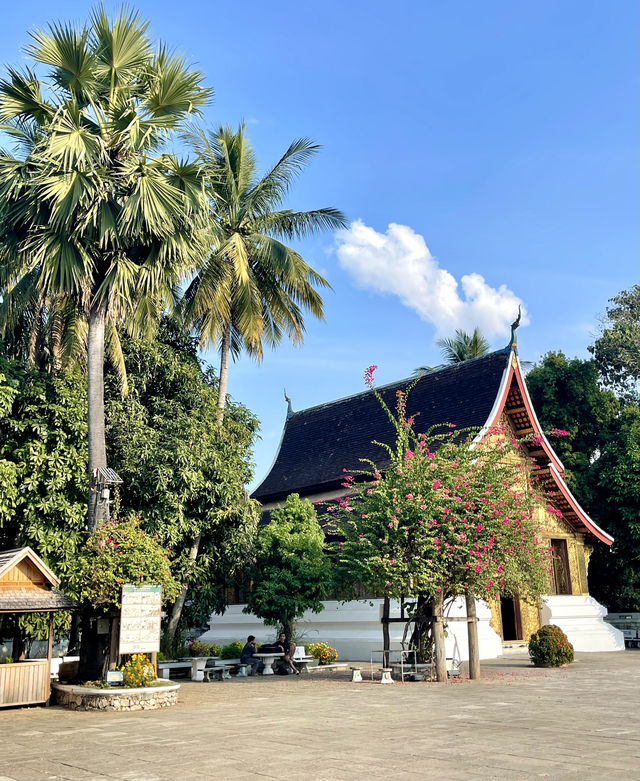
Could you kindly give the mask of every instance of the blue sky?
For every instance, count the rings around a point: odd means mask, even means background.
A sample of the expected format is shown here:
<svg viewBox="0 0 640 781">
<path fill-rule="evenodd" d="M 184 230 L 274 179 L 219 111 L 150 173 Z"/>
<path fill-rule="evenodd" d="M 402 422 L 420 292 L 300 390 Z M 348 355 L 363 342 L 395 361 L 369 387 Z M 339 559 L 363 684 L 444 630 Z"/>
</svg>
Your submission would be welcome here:
<svg viewBox="0 0 640 781">
<path fill-rule="evenodd" d="M 335 205 L 356 224 L 341 238 L 326 234 L 298 245 L 306 259 L 329 279 L 334 290 L 326 295 L 326 323 L 309 321 L 303 347 L 284 345 L 258 365 L 244 358 L 232 367 L 229 388 L 233 396 L 247 404 L 262 420 L 262 440 L 256 445 L 256 481 L 264 477 L 274 456 L 284 420 L 283 386 L 298 409 L 362 390 L 363 368 L 375 362 L 379 383 L 407 376 L 417 365 L 440 363 L 435 338 L 462 326 L 482 325 L 494 347 L 505 346 L 518 299 L 523 303 L 529 323 L 519 331 L 520 355 L 532 361 L 551 349 L 584 357 L 609 297 L 638 281 L 637 4 L 631 0 L 539 0 L 534 3 L 493 0 L 386 2 L 353 0 L 320 4 L 278 1 L 232 4 L 199 0 L 142 0 L 134 5 L 150 20 L 153 34 L 179 49 L 206 72 L 217 96 L 205 116 L 209 125 L 247 120 L 251 137 L 264 168 L 296 137 L 311 136 L 325 147 L 293 190 L 290 205 L 298 209 Z M 29 0 L 4 15 L 0 38 L 4 63 L 19 64 L 28 30 L 54 19 L 84 19 L 89 6 L 86 2 Z"/>
</svg>

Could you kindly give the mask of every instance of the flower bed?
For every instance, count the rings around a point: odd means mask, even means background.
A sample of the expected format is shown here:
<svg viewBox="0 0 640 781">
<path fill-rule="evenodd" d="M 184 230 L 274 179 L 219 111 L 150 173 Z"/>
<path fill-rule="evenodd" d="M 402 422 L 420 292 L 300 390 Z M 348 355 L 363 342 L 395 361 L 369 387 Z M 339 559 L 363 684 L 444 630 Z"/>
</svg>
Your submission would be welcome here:
<svg viewBox="0 0 640 781">
<path fill-rule="evenodd" d="M 116 688 L 102 689 L 56 683 L 52 683 L 55 700 L 55 704 L 73 710 L 98 710 L 129 711 L 159 709 L 176 705 L 180 684 L 167 684 L 157 683 L 150 687 L 127 688 Z"/>
</svg>

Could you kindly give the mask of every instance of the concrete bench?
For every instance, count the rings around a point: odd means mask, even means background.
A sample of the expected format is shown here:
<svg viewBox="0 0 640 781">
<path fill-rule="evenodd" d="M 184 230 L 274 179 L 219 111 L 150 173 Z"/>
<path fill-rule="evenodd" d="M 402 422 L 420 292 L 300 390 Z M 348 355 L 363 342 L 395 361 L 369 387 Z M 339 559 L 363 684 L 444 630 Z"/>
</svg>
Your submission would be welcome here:
<svg viewBox="0 0 640 781">
<path fill-rule="evenodd" d="M 320 665 L 308 668 L 307 672 L 316 671 L 334 671 L 340 669 L 345 669 L 349 666 L 347 662 L 339 662 L 335 663 Z"/>
<path fill-rule="evenodd" d="M 171 670 L 186 670 L 191 671 L 192 665 L 190 661 L 169 660 L 161 662 L 157 663 L 158 673 L 158 677 L 165 679 L 170 679 Z"/>
<path fill-rule="evenodd" d="M 206 667 L 203 671 L 203 681 L 209 681 L 216 680 L 223 681 L 231 678 L 230 671 L 233 666 L 229 665 L 219 664 L 212 667 Z"/>
</svg>

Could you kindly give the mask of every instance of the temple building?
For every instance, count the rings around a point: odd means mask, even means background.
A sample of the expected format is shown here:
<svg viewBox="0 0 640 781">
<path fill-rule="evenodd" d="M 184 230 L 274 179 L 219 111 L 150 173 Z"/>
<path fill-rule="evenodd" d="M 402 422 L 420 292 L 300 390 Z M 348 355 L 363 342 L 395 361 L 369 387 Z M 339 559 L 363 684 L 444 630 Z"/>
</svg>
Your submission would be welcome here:
<svg viewBox="0 0 640 781">
<path fill-rule="evenodd" d="M 477 604 L 481 658 L 492 658 L 521 648 L 540 625 L 559 624 L 577 651 L 624 650 L 623 634 L 602 620 L 607 610 L 588 594 L 588 560 L 595 545 L 611 545 L 614 539 L 592 520 L 569 490 L 564 478 L 564 468 L 540 426 L 527 391 L 514 336 L 507 348 L 487 355 L 425 372 L 412 388 L 407 401 L 407 415 L 415 418 L 415 431 L 421 433 L 438 424 L 453 423 L 459 429 L 477 429 L 477 441 L 496 425 L 505 425 L 520 442 L 522 455 L 535 466 L 535 476 L 549 493 L 553 512 L 539 508 L 538 520 L 554 553 L 554 570 L 540 607 L 521 602 L 517 597 L 504 597 L 488 604 L 479 600 Z M 373 441 L 393 443 L 396 432 L 372 391 L 367 391 L 296 412 L 289 407 L 279 448 L 269 473 L 251 496 L 261 502 L 264 513 L 285 502 L 287 496 L 294 492 L 314 503 L 343 496 L 344 471 L 362 468 L 360 459 L 369 459 L 385 469 L 385 451 Z M 364 659 L 381 646 L 382 598 L 343 603 L 328 600 L 322 613 L 306 615 L 298 624 L 303 641 L 325 640 L 338 649 L 342 658 Z M 274 633 L 257 618 L 242 613 L 243 605 L 231 605 L 223 616 L 211 615 L 211 628 L 202 639 L 209 642 L 240 638 L 249 633 L 265 638 Z M 447 640 L 448 655 L 467 658 L 466 625 L 450 621 Z M 394 408 L 396 391 L 407 388 L 410 378 L 377 389 L 389 406 Z M 392 647 L 398 647 L 402 638 L 403 624 L 392 624 Z M 465 615 L 463 600 L 455 600 L 448 610 L 451 617 Z"/>
</svg>

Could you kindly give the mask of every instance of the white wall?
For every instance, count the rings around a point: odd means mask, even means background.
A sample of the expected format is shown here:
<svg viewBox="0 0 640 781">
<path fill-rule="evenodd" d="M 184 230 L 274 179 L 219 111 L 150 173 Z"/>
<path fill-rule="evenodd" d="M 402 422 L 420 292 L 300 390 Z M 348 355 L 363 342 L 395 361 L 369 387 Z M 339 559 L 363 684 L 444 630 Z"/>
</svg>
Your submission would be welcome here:
<svg viewBox="0 0 640 781">
<path fill-rule="evenodd" d="M 336 648 L 341 660 L 369 660 L 371 652 L 382 648 L 382 598 L 364 601 L 352 601 L 344 603 L 333 601 L 324 602 L 325 609 L 317 614 L 307 612 L 297 624 L 298 645 L 321 640 Z M 236 640 L 244 640 L 250 634 L 255 635 L 258 643 L 274 641 L 276 629 L 265 625 L 254 615 L 242 613 L 244 605 L 229 606 L 224 615 L 211 614 L 210 630 L 198 638 L 203 642 L 224 644 Z M 489 625 L 490 611 L 484 602 L 477 601 L 479 643 L 481 659 L 495 658 L 501 654 L 501 639 Z M 446 648 L 448 657 L 455 657 L 464 660 L 468 659 L 467 632 L 467 622 L 450 622 L 447 626 Z M 400 648 L 405 624 L 393 622 L 390 626 L 391 648 Z M 450 616 L 466 616 L 464 601 L 460 599 L 455 601 L 448 612 Z M 391 615 L 399 615 L 399 603 L 391 601 Z"/>
</svg>

